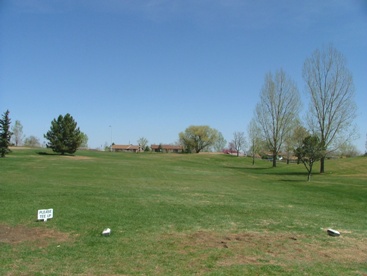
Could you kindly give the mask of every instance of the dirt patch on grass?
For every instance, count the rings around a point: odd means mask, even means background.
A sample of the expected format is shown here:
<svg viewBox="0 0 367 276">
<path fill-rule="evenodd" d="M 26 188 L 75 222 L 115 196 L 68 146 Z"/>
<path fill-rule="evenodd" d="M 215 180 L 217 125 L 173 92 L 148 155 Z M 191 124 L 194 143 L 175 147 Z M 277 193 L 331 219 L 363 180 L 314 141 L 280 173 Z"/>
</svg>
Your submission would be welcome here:
<svg viewBox="0 0 367 276">
<path fill-rule="evenodd" d="M 71 240 L 69 234 L 63 233 L 52 229 L 40 228 L 32 228 L 24 226 L 19 225 L 14 227 L 6 225 L 0 225 L 0 244 L 3 243 L 14 245 L 20 244 L 26 242 L 34 244 L 38 247 L 47 247 L 51 243 L 59 243 L 66 242 Z"/>
<path fill-rule="evenodd" d="M 63 158 L 75 160 L 90 160 L 94 159 L 92 157 L 82 156 L 74 156 L 66 155 L 61 157 L 63 157 Z"/>
<path fill-rule="evenodd" d="M 282 266 L 290 266 L 296 263 L 319 263 L 327 262 L 350 263 L 367 263 L 367 239 L 360 239 L 342 236 L 338 237 L 328 237 L 326 232 L 319 235 L 325 235 L 325 238 L 287 233 L 263 233 L 253 232 L 222 235 L 214 232 L 206 231 L 200 231 L 192 234 L 187 234 L 178 236 L 180 252 L 183 254 L 198 255 L 198 260 L 207 257 L 216 250 L 221 250 L 221 258 L 218 259 L 217 265 L 221 266 L 242 265 L 248 264 L 255 265 L 261 265 L 270 264 Z"/>
</svg>

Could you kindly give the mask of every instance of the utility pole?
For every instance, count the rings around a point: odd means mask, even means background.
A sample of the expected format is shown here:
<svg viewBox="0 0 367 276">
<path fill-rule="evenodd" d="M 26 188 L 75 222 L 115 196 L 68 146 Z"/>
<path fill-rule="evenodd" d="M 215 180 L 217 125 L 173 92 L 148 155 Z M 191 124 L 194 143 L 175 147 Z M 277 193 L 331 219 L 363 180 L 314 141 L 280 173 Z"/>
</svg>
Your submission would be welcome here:
<svg viewBox="0 0 367 276">
<path fill-rule="evenodd" d="M 111 143 L 110 144 L 110 150 L 112 153 L 112 125 L 109 125 L 110 129 L 110 139 Z"/>
</svg>

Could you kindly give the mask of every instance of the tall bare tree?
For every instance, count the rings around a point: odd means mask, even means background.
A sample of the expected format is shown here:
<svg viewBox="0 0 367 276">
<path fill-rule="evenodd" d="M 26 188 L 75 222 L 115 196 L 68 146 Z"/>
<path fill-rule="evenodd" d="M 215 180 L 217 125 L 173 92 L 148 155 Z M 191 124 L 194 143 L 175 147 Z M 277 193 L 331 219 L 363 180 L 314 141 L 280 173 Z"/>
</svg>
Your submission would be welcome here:
<svg viewBox="0 0 367 276">
<path fill-rule="evenodd" d="M 270 72 L 266 75 L 264 84 L 260 96 L 260 101 L 256 107 L 256 119 L 262 133 L 263 137 L 266 141 L 269 150 L 271 151 L 273 159 L 273 167 L 276 167 L 277 156 L 281 148 L 287 133 L 290 129 L 293 121 L 297 118 L 300 106 L 300 99 L 298 90 L 295 84 L 286 74 L 283 70 L 278 70 L 274 77 Z"/>
<path fill-rule="evenodd" d="M 241 150 L 245 150 L 247 143 L 244 132 L 234 132 L 233 134 L 233 138 L 232 142 L 234 147 L 236 151 L 237 157 L 238 157 Z"/>
<path fill-rule="evenodd" d="M 321 144 L 323 145 L 325 154 L 320 160 L 320 173 L 325 173 L 325 158 L 327 153 L 336 149 L 346 141 L 351 139 L 357 133 L 355 127 L 353 127 L 353 121 L 356 116 L 356 105 L 354 101 L 354 88 L 352 76 L 347 68 L 345 58 L 341 53 L 331 46 L 322 50 L 315 50 L 311 57 L 307 58 L 303 67 L 303 76 L 310 99 L 309 111 L 307 116 L 307 120 L 310 130 L 319 136 Z"/>
</svg>

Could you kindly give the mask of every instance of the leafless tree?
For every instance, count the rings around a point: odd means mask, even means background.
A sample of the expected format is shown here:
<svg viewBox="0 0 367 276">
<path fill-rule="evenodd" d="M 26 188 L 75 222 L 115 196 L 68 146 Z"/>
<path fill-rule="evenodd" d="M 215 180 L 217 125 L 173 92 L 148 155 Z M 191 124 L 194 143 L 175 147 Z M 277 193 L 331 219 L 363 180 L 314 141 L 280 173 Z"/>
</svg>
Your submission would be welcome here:
<svg viewBox="0 0 367 276">
<path fill-rule="evenodd" d="M 24 142 L 24 146 L 29 147 L 40 147 L 40 142 L 38 138 L 32 135 L 30 136 L 26 138 L 25 138 Z"/>
<path fill-rule="evenodd" d="M 356 129 L 352 122 L 356 116 L 356 105 L 354 101 L 354 88 L 352 76 L 346 66 L 346 61 L 343 55 L 330 45 L 329 47 L 320 51 L 318 49 L 313 52 L 312 56 L 306 59 L 303 68 L 303 77 L 306 84 L 307 92 L 310 97 L 309 111 L 307 115 L 307 122 L 311 131 L 319 136 L 321 142 L 324 148 L 325 155 L 320 159 L 320 173 L 325 173 L 325 158 L 327 153 L 336 149 L 347 140 L 351 140 L 357 133 Z"/>
<path fill-rule="evenodd" d="M 236 151 L 237 157 L 238 157 L 241 150 L 243 150 L 244 151 L 247 145 L 247 143 L 244 132 L 234 132 L 233 134 L 233 138 L 232 142 Z"/>
<path fill-rule="evenodd" d="M 250 150 L 252 158 L 252 165 L 256 164 L 255 163 L 255 155 L 259 153 L 261 146 L 261 131 L 258 125 L 257 124 L 255 119 L 252 119 L 249 124 L 248 129 L 248 134 L 250 145 Z"/>
<path fill-rule="evenodd" d="M 256 107 L 256 120 L 261 130 L 263 138 L 265 139 L 269 149 L 272 153 L 273 167 L 276 167 L 277 156 L 281 148 L 287 133 L 290 129 L 293 121 L 297 118 L 300 106 L 300 99 L 298 89 L 294 83 L 286 74 L 282 69 L 276 72 L 274 77 L 270 72 L 266 75 L 264 84 L 261 93 L 259 102 Z"/>
<path fill-rule="evenodd" d="M 147 145 L 148 145 L 148 140 L 144 137 L 142 137 L 138 139 L 137 142 L 139 145 L 141 149 L 142 150 L 144 151 L 145 150 Z"/>
<path fill-rule="evenodd" d="M 13 138 L 12 136 L 15 146 L 19 146 L 22 145 L 23 135 L 23 127 L 20 121 L 18 120 L 16 120 L 14 126 L 12 128 Z"/>
</svg>

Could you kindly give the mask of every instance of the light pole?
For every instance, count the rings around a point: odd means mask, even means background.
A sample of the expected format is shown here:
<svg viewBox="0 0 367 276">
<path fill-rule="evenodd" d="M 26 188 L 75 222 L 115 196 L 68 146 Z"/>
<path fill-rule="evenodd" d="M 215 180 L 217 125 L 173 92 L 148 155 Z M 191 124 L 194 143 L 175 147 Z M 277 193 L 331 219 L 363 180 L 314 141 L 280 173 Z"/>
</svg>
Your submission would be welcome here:
<svg viewBox="0 0 367 276">
<path fill-rule="evenodd" d="M 110 148 L 111 153 L 112 151 L 112 127 L 113 126 L 109 125 L 110 129 L 110 141 L 111 139 Z"/>
</svg>

